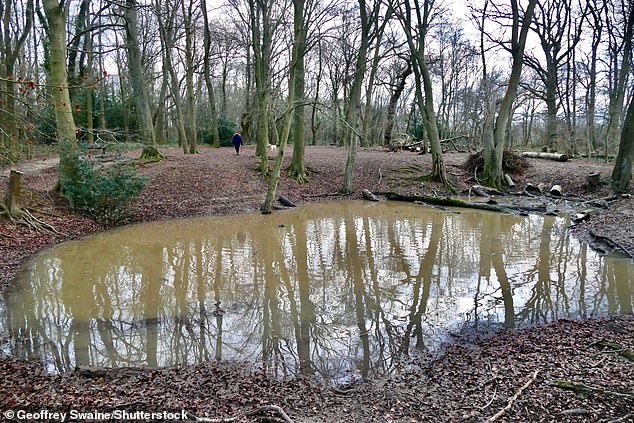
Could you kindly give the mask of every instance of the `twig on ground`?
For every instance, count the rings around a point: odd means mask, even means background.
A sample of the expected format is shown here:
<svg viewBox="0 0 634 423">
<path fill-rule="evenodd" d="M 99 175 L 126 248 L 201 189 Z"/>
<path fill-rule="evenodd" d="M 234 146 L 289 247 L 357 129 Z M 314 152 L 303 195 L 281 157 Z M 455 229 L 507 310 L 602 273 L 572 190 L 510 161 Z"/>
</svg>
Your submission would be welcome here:
<svg viewBox="0 0 634 423">
<path fill-rule="evenodd" d="M 487 423 L 491 423 L 496 421 L 504 415 L 508 411 L 511 409 L 515 401 L 517 400 L 524 390 L 528 388 L 535 380 L 538 374 L 539 370 L 535 370 L 527 382 L 510 398 L 505 407 L 500 410 L 493 416 L 486 420 Z"/>
<path fill-rule="evenodd" d="M 281 420 L 286 423 L 293 423 L 293 421 L 284 411 L 281 407 L 274 405 L 266 405 L 240 414 L 236 416 L 224 418 L 214 418 L 198 417 L 192 413 L 188 412 L 187 415 L 195 421 L 217 423 L 230 423 L 239 421 L 243 417 L 251 417 L 260 414 L 269 412 L 273 412 L 279 415 Z"/>
</svg>

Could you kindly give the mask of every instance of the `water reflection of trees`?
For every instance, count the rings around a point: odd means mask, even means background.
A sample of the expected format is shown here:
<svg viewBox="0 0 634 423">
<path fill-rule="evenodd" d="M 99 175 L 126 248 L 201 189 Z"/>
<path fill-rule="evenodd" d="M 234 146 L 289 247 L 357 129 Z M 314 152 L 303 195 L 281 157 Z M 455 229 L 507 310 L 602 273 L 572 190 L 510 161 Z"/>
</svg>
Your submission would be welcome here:
<svg viewBox="0 0 634 423">
<path fill-rule="evenodd" d="M 631 313 L 634 292 L 631 260 L 621 259 L 599 260 L 594 252 L 566 236 L 566 222 L 562 220 L 466 212 L 459 215 L 406 206 L 356 204 L 352 206 L 330 205 L 327 213 L 298 212 L 277 217 L 257 217 L 249 228 L 243 220 L 225 228 L 216 221 L 182 224 L 162 237 L 159 229 L 149 237 L 142 226 L 129 229 L 110 241 L 100 238 L 65 245 L 33 262 L 28 270 L 30 285 L 7 291 L 3 318 L 11 332 L 13 353 L 24 358 L 45 357 L 53 369 L 66 369 L 85 364 L 104 366 L 148 365 L 181 365 L 200 361 L 238 358 L 260 361 L 270 372 L 281 376 L 300 371 L 326 378 L 374 377 L 389 371 L 414 352 L 426 352 L 443 339 L 447 329 L 496 325 L 506 326 L 609 312 Z"/>
</svg>

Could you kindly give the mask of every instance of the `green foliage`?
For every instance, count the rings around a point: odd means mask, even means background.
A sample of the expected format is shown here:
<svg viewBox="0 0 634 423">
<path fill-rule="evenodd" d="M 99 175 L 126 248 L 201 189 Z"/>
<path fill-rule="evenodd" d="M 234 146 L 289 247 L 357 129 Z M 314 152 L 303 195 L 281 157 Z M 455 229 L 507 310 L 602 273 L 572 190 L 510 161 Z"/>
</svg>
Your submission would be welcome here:
<svg viewBox="0 0 634 423">
<path fill-rule="evenodd" d="M 75 210 L 90 216 L 100 223 L 109 224 L 121 223 L 129 214 L 130 201 L 145 187 L 146 180 L 125 167 L 114 167 L 103 173 L 95 170 L 89 161 L 79 160 L 77 177 L 67 181 L 64 185 L 64 194 L 70 201 Z"/>
<path fill-rule="evenodd" d="M 237 128 L 237 123 L 229 119 L 223 115 L 219 115 L 218 120 L 218 125 L 220 142 L 220 146 L 223 147 L 231 146 L 232 137 L 235 132 Z M 205 130 L 201 131 L 201 139 L 203 143 L 211 144 L 212 138 L 211 132 L 210 128 Z"/>
</svg>

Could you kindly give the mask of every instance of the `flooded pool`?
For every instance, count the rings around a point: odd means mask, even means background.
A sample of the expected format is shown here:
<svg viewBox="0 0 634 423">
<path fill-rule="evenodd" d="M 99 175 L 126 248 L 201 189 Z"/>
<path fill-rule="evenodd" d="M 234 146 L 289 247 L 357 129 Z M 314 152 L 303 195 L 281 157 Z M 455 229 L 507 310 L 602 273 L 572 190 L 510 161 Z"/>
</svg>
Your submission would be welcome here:
<svg viewBox="0 0 634 423">
<path fill-rule="evenodd" d="M 6 354 L 29 359 L 43 359 L 50 371 L 63 371 L 79 365 L 104 366 L 175 366 L 211 360 L 238 359 L 261 364 L 277 376 L 304 372 L 328 379 L 381 376 L 400 364 L 406 356 L 435 349 L 450 334 L 467 330 L 535 324 L 559 318 L 575 318 L 613 313 L 633 313 L 634 271 L 631 260 L 614 256 L 603 257 L 567 235 L 566 219 L 536 216 L 524 217 L 466 210 L 453 213 L 405 203 L 334 202 L 310 205 L 269 215 L 252 214 L 223 218 L 203 218 L 134 225 L 57 246 L 29 261 L 0 304 L 0 327 L 9 338 L 1 347 Z"/>
</svg>

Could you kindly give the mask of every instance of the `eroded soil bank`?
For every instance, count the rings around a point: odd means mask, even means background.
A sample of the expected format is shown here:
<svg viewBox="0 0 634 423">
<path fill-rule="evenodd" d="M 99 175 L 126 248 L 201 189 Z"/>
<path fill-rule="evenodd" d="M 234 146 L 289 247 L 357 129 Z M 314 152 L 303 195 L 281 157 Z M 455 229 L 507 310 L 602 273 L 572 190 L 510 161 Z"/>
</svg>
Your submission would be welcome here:
<svg viewBox="0 0 634 423">
<path fill-rule="evenodd" d="M 492 417 L 500 421 L 631 421 L 634 417 L 634 364 L 627 353 L 634 350 L 634 321 L 630 315 L 578 322 L 561 321 L 538 328 L 503 332 L 476 341 L 460 337 L 439 356 L 412 357 L 412 363 L 390 379 L 329 388 L 309 379 L 270 381 L 263 372 L 240 363 L 211 363 L 183 368 L 146 371 L 131 369 L 108 372 L 76 372 L 59 375 L 46 375 L 38 363 L 26 363 L 7 358 L 0 359 L 0 409 L 112 411 L 118 409 L 149 412 L 186 409 L 198 415 L 219 418 L 236 416 L 267 404 L 278 405 L 296 422 L 435 421 L 481 421 Z M 139 171 L 150 179 L 146 188 L 136 202 L 130 222 L 255 211 L 260 207 L 266 187 L 265 181 L 255 174 L 256 161 L 249 146 L 237 157 L 228 149 L 202 149 L 200 155 L 184 156 L 178 149 L 165 149 L 166 161 L 141 167 Z M 71 213 L 66 202 L 53 191 L 57 174 L 54 167 L 40 166 L 37 171 L 24 170 L 25 204 L 64 235 L 39 234 L 6 221 L 0 222 L 0 285 L 6 288 L 25 259 L 46 247 L 105 229 L 91 220 Z M 443 195 L 441 187 L 407 177 L 418 175 L 401 171 L 407 166 L 418 166 L 424 172 L 430 168 L 429 157 L 406 152 L 389 153 L 377 150 L 360 150 L 354 180 L 356 194 L 346 198 L 360 198 L 361 190 Z M 296 203 L 342 199 L 336 194 L 341 184 L 346 152 L 342 148 L 308 148 L 306 162 L 311 171 L 309 183 L 301 186 L 284 178 L 278 191 Z M 523 175 L 514 176 L 520 188 L 527 182 L 562 185 L 564 196 L 587 200 L 606 197 L 610 194 L 607 185 L 589 192 L 585 175 L 596 171 L 607 179 L 612 167 L 598 162 L 576 161 L 565 163 L 531 160 L 531 166 Z M 632 240 L 634 226 L 632 200 L 625 198 L 610 202 L 608 209 L 594 208 L 592 217 L 575 230 L 589 241 L 610 239 L 630 254 L 634 252 Z M 451 176 L 460 191 L 476 183 L 460 167 L 467 157 L 463 154 L 447 154 L 445 159 Z M 556 386 L 557 381 L 576 382 L 576 392 Z M 256 421 L 266 414 L 259 413 L 236 421 Z M 529 200 L 552 204 L 553 198 L 540 197 Z M 0 194 L 4 195 L 6 179 L 0 178 Z M 271 412 L 272 419 L 258 421 L 279 421 L 280 415 Z"/>
</svg>

